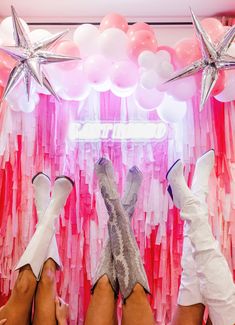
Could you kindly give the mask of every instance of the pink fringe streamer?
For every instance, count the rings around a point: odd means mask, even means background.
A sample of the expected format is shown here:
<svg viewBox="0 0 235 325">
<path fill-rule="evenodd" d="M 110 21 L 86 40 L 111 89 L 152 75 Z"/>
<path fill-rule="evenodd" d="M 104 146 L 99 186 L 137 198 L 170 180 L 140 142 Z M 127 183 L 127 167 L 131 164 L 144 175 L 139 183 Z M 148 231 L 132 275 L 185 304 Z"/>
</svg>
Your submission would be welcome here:
<svg viewBox="0 0 235 325">
<path fill-rule="evenodd" d="M 93 163 L 101 156 L 108 156 L 112 161 L 116 171 L 120 191 L 122 191 L 124 179 L 129 167 L 136 165 L 143 171 L 144 179 L 133 222 L 133 227 L 145 265 L 153 295 L 150 299 L 157 324 L 170 324 L 176 303 L 181 271 L 180 260 L 182 248 L 182 222 L 177 211 L 167 196 L 165 176 L 167 169 L 176 158 L 182 158 L 185 164 L 185 174 L 190 184 L 192 177 L 196 158 L 210 148 L 214 148 L 216 153 L 216 166 L 210 180 L 211 190 L 208 201 L 212 227 L 215 235 L 229 264 L 235 274 L 235 103 L 224 104 L 211 100 L 202 112 L 198 111 L 198 97 L 189 102 L 187 115 L 181 123 L 169 126 L 168 137 L 162 142 L 145 142 L 141 143 L 125 142 L 72 143 L 67 137 L 69 123 L 74 120 L 127 120 L 158 119 L 156 113 L 147 113 L 136 110 L 131 101 L 118 98 L 108 92 L 101 95 L 94 93 L 83 103 L 71 102 L 55 103 L 52 98 L 42 95 L 38 106 L 34 112 L 29 114 L 11 111 L 6 105 L 1 106 L 0 117 L 0 257 L 0 304 L 6 301 L 17 275 L 13 270 L 35 229 L 36 213 L 33 202 L 31 179 L 36 172 L 43 171 L 53 179 L 58 175 L 65 174 L 75 179 L 76 186 L 57 225 L 57 240 L 65 272 L 58 274 L 58 292 L 71 306 L 70 324 L 83 324 L 85 314 L 89 301 L 90 281 L 107 234 L 106 230 L 107 214 L 93 175 Z"/>
</svg>

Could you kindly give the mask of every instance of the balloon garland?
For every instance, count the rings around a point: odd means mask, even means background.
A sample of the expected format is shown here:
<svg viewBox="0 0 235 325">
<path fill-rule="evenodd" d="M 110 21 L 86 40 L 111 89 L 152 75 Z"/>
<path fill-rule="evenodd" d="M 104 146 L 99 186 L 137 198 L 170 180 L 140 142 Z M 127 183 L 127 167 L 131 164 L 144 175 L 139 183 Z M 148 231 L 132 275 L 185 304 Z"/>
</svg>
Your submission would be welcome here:
<svg viewBox="0 0 235 325">
<path fill-rule="evenodd" d="M 73 40 L 59 40 L 48 50 L 51 56 L 73 58 L 79 56 L 82 60 L 44 65 L 43 70 L 47 78 L 50 82 L 51 88 L 44 89 L 45 84 L 32 80 L 29 99 L 25 91 L 24 77 L 15 84 L 17 92 L 12 92 L 7 95 L 7 101 L 12 109 L 32 112 L 39 99 L 39 93 L 50 94 L 52 89 L 54 94 L 65 100 L 83 100 L 88 97 L 92 89 L 101 92 L 110 90 L 119 97 L 133 96 L 138 107 L 147 110 L 154 110 L 168 97 L 178 101 L 186 101 L 193 97 L 200 86 L 201 80 L 195 75 L 169 83 L 165 83 L 180 69 L 192 64 L 196 61 L 204 62 L 202 58 L 201 48 L 196 36 L 191 38 L 181 40 L 173 48 L 166 46 L 158 46 L 157 38 L 154 29 L 148 24 L 141 22 L 129 25 L 124 17 L 114 13 L 110 13 L 102 19 L 99 28 L 91 24 L 83 24 L 77 27 L 73 35 Z M 235 26 L 229 32 L 218 19 L 208 18 L 201 21 L 201 27 L 206 34 L 208 42 L 221 45 L 229 34 L 230 41 L 226 43 L 227 57 L 234 62 L 235 52 L 234 34 Z M 235 99 L 231 80 L 235 78 L 233 70 L 220 71 L 213 83 L 214 88 L 210 95 L 221 101 L 230 101 Z M 16 67 L 16 61 L 4 51 L 0 50 L 0 93 L 5 93 L 11 71 Z M 14 26 L 12 17 L 7 17 L 0 23 L 0 45 L 6 47 L 15 45 L 13 36 Z M 42 29 L 37 29 L 30 32 L 26 22 L 19 18 L 20 24 L 28 35 L 29 41 L 33 44 L 37 43 L 42 44 L 46 39 L 55 38 L 49 31 Z"/>
</svg>

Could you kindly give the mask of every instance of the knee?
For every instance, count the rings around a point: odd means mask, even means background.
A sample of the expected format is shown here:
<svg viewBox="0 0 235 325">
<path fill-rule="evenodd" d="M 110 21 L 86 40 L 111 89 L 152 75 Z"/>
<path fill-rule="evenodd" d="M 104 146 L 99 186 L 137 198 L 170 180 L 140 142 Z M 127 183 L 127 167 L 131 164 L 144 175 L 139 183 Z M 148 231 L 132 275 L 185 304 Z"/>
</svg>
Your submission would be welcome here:
<svg viewBox="0 0 235 325">
<path fill-rule="evenodd" d="M 36 280 L 34 276 L 32 275 L 27 274 L 23 274 L 20 272 L 15 284 L 14 289 L 15 293 L 21 296 L 24 295 L 24 296 L 31 292 L 33 288 L 34 288 L 36 284 Z"/>
<path fill-rule="evenodd" d="M 146 297 L 146 293 L 143 287 L 142 287 L 138 282 L 133 289 L 133 292 L 135 295 L 142 296 Z"/>
<path fill-rule="evenodd" d="M 47 287 L 54 286 L 56 282 L 56 272 L 54 268 L 50 267 L 44 267 L 43 271 L 42 272 L 40 280 L 40 284 Z"/>
<path fill-rule="evenodd" d="M 110 291 L 112 292 L 113 291 L 111 285 L 107 276 L 105 275 L 101 277 L 98 281 L 96 285 L 96 291 L 102 292 L 107 291 L 105 292 Z"/>
</svg>

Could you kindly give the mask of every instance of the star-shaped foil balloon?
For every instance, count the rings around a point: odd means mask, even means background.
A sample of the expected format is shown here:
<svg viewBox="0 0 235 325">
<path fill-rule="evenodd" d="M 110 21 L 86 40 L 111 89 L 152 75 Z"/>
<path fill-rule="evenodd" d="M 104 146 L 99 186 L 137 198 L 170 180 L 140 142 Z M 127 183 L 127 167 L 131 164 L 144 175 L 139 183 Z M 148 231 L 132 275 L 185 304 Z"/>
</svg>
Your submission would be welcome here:
<svg viewBox="0 0 235 325">
<path fill-rule="evenodd" d="M 42 65 L 63 62 L 73 60 L 78 60 L 79 58 L 55 54 L 48 51 L 55 45 L 55 43 L 60 39 L 68 32 L 64 31 L 51 36 L 38 42 L 32 43 L 28 34 L 21 22 L 13 6 L 11 8 L 15 42 L 15 46 L 0 47 L 0 50 L 8 54 L 17 61 L 16 65 L 11 72 L 3 94 L 2 101 L 11 92 L 21 78 L 24 78 L 26 87 L 27 94 L 29 99 L 30 95 L 31 77 L 41 86 L 44 86 L 49 92 L 59 100 L 59 98 L 42 69 Z"/>
<path fill-rule="evenodd" d="M 201 91 L 200 110 L 203 110 L 204 105 L 212 91 L 216 83 L 219 74 L 219 70 L 224 69 L 231 69 L 235 67 L 235 57 L 226 54 L 229 47 L 233 41 L 235 34 L 235 25 L 228 30 L 221 41 L 217 44 L 213 44 L 208 35 L 203 28 L 201 24 L 191 9 L 192 20 L 196 31 L 197 37 L 200 43 L 200 47 L 202 55 L 201 59 L 194 62 L 190 65 L 185 67 L 184 69 L 177 73 L 171 78 L 167 82 L 173 81 L 177 80 L 181 78 L 190 76 L 198 72 L 198 71 L 202 71 L 202 80 Z"/>
</svg>

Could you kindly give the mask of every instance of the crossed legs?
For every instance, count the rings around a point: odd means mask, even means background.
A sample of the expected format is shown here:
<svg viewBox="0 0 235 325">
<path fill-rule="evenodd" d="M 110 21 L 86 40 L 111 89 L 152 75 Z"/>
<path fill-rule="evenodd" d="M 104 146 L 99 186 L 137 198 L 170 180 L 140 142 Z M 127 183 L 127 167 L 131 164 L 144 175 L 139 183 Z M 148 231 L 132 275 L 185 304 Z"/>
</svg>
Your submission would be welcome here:
<svg viewBox="0 0 235 325">
<path fill-rule="evenodd" d="M 27 325 L 31 323 L 31 314 L 33 299 L 35 304 L 35 310 L 33 324 L 40 325 L 44 324 L 51 325 L 56 325 L 55 308 L 56 284 L 55 276 L 56 270 L 56 264 L 51 258 L 45 262 L 39 283 L 37 281 L 29 265 L 27 265 L 21 268 L 12 292 L 11 296 L 6 304 L 0 310 L 0 320 L 6 318 L 8 325 L 16 325 L 18 324 Z"/>
<path fill-rule="evenodd" d="M 120 288 L 121 293 L 124 300 L 122 318 L 122 324 L 145 325 L 150 325 L 154 324 L 152 312 L 145 292 L 149 290 L 147 280 L 138 249 L 130 225 L 129 219 L 133 212 L 137 197 L 137 193 L 140 183 L 140 173 L 136 167 L 132 168 L 129 173 L 127 179 L 127 184 L 122 203 L 120 200 L 117 191 L 111 164 L 105 159 L 101 159 L 96 165 L 96 171 L 99 181 L 102 195 L 104 199 L 109 215 L 109 225 L 108 225 L 110 241 L 110 251 L 106 248 L 106 257 L 101 259 L 102 265 L 98 269 L 98 273 L 101 277 L 96 277 L 96 283 L 93 287 L 93 294 L 88 310 L 85 325 L 99 324 L 100 325 L 117 324 L 116 313 L 116 304 L 115 293 L 117 296 L 117 286 L 115 282 L 115 276 Z"/>
<path fill-rule="evenodd" d="M 170 184 L 175 205 L 181 210 L 181 218 L 188 224 L 187 235 L 192 246 L 192 254 L 195 265 L 195 269 L 199 284 L 199 289 L 205 303 L 208 307 L 210 317 L 214 325 L 233 325 L 235 320 L 235 286 L 233 282 L 232 276 L 227 263 L 219 248 L 218 244 L 213 235 L 208 220 L 208 213 L 205 204 L 205 199 L 199 194 L 207 191 L 207 185 L 209 175 L 205 175 L 205 170 L 210 170 L 207 163 L 214 161 L 209 159 L 207 162 L 199 175 L 200 182 L 196 185 L 192 186 L 192 191 L 189 190 L 183 176 L 183 166 L 181 161 L 177 161 L 172 167 L 168 173 L 167 178 Z M 184 316 L 187 317 L 186 308 L 179 306 L 176 312 L 174 324 L 183 324 Z M 202 315 L 203 305 L 195 313 L 195 319 L 192 324 L 201 324 L 200 315 Z M 189 311 L 193 310 L 193 306 L 189 306 Z M 211 324 L 210 319 L 206 324 Z M 198 315 L 198 323 L 196 321 Z"/>
<path fill-rule="evenodd" d="M 43 220 L 38 223 L 36 230 L 20 260 L 17 266 L 19 274 L 11 295 L 7 304 L 0 309 L 0 319 L 7 319 L 7 325 L 19 325 L 17 324 L 28 325 L 31 321 L 31 311 L 34 296 L 37 288 L 35 314 L 35 320 L 36 324 L 56 324 L 55 317 L 55 281 L 56 263 L 50 257 L 54 256 L 57 261 L 58 253 L 56 243 L 53 245 L 54 235 L 54 222 L 58 217 L 66 201 L 68 196 L 72 189 L 72 183 L 67 177 L 59 177 L 55 182 L 52 193 L 51 199 L 47 207 L 43 210 L 41 205 L 39 206 L 39 199 L 37 195 L 36 198 L 38 199 L 37 206 L 41 215 L 45 211 Z M 37 287 L 37 279 L 39 282 Z M 43 194 L 45 188 L 43 187 Z"/>
</svg>

